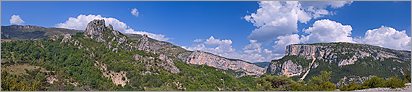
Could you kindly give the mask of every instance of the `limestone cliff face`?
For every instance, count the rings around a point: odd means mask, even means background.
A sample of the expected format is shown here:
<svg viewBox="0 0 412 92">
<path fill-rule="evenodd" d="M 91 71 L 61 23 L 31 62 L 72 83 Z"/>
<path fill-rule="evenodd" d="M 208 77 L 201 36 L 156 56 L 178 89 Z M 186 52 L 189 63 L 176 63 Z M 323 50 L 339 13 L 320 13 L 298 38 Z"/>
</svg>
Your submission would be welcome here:
<svg viewBox="0 0 412 92">
<path fill-rule="evenodd" d="M 334 72 L 337 78 L 356 77 L 366 77 L 372 75 L 382 76 L 386 76 L 403 75 L 405 71 L 410 71 L 411 52 L 409 51 L 394 50 L 370 45 L 363 44 L 345 43 L 340 42 L 338 43 L 327 43 L 305 44 L 295 44 L 287 46 L 286 49 L 285 56 L 282 58 L 277 60 L 273 60 L 267 69 L 267 73 L 272 74 L 279 75 L 294 76 L 303 77 L 300 79 L 305 79 L 305 75 L 315 75 L 319 73 L 319 71 L 323 71 L 325 70 Z"/>
<path fill-rule="evenodd" d="M 186 61 L 186 63 L 200 65 L 205 65 L 213 67 L 220 69 L 227 70 L 233 70 L 237 72 L 243 72 L 247 75 L 261 75 L 265 73 L 265 69 L 253 64 L 245 62 L 245 61 L 229 59 L 215 55 L 206 52 L 198 51 L 194 51 L 194 52 L 190 54 Z"/>
<path fill-rule="evenodd" d="M 314 59 L 311 57 L 314 57 L 319 60 L 324 60 L 328 62 L 335 62 L 340 66 L 350 65 L 355 63 L 358 59 L 362 59 L 370 57 L 374 59 L 372 60 L 382 61 L 386 59 L 397 59 L 400 61 L 405 61 L 410 60 L 410 52 L 393 50 L 388 49 L 375 46 L 358 44 L 344 43 L 335 43 L 333 44 L 299 44 L 291 45 L 287 46 L 286 51 L 286 55 L 291 56 L 298 56 L 303 57 L 307 59 Z"/>
<path fill-rule="evenodd" d="M 282 63 L 275 62 L 269 65 L 268 69 L 267 70 L 268 73 L 271 73 L 277 75 L 282 75 L 289 76 L 287 77 L 297 76 L 301 75 L 304 71 L 303 67 L 301 67 L 303 66 L 295 63 L 294 63 L 290 60 L 287 61 Z M 274 64 L 275 63 L 277 64 Z"/>
<path fill-rule="evenodd" d="M 260 75 L 264 74 L 266 69 L 246 62 L 241 60 L 238 60 L 230 59 L 218 56 L 213 54 L 200 51 L 192 51 L 186 50 L 178 46 L 176 46 L 167 42 L 159 41 L 156 40 L 151 38 L 146 35 L 142 35 L 137 34 L 133 35 L 129 35 L 127 36 L 133 38 L 132 46 L 135 46 L 132 48 L 135 48 L 139 50 L 150 52 L 156 54 L 161 54 L 167 56 L 172 60 L 185 62 L 189 64 L 204 65 L 205 65 L 219 69 L 228 70 L 233 70 L 237 72 L 243 73 L 246 75 Z M 169 68 L 172 69 L 174 68 Z"/>
</svg>

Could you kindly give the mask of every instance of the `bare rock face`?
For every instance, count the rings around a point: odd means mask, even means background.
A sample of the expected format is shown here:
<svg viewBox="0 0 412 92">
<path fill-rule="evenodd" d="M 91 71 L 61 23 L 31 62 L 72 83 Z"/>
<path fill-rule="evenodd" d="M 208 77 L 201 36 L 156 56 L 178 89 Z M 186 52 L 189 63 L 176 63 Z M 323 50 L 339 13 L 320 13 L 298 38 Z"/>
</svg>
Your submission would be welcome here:
<svg viewBox="0 0 412 92">
<path fill-rule="evenodd" d="M 289 77 L 294 76 L 300 75 L 303 71 L 303 70 L 302 66 L 294 63 L 290 60 L 288 60 L 288 61 L 282 64 L 282 71 L 281 69 L 282 75 L 285 75 Z"/>
<path fill-rule="evenodd" d="M 161 54 L 156 58 L 152 57 L 142 56 L 137 54 L 133 56 L 134 60 L 142 62 L 147 65 L 144 66 L 149 66 L 149 68 L 152 66 L 160 67 L 172 73 L 180 73 L 180 69 L 176 67 L 172 59 L 167 56 L 163 54 Z"/>
<path fill-rule="evenodd" d="M 66 43 L 71 40 L 71 35 L 69 34 L 65 34 L 61 42 L 62 43 Z"/>
<path fill-rule="evenodd" d="M 364 59 L 370 57 L 371 57 L 375 60 L 384 61 L 382 60 L 393 58 L 398 59 L 402 61 L 405 61 L 410 60 L 410 52 L 409 54 L 404 51 L 400 51 L 392 50 L 375 46 L 358 44 L 342 43 L 336 43 L 334 44 L 327 44 L 329 45 L 321 44 L 299 44 L 291 45 L 287 46 L 286 51 L 286 55 L 293 56 L 297 56 L 304 57 L 307 59 L 312 59 L 312 57 L 315 57 L 316 59 L 323 60 L 330 62 L 337 62 L 338 66 L 342 66 L 354 64 L 359 59 Z"/>
<path fill-rule="evenodd" d="M 107 69 L 107 66 L 103 63 L 101 63 L 97 61 L 96 60 L 94 65 L 99 68 L 99 69 L 103 74 L 104 77 L 111 79 L 114 84 L 117 85 L 125 86 L 129 81 L 129 80 L 126 75 L 128 73 L 124 71 L 117 72 L 113 71 Z"/>
<path fill-rule="evenodd" d="M 88 24 L 84 33 L 84 35 L 89 37 L 93 39 L 95 38 L 98 39 L 99 42 L 103 41 L 103 32 L 106 31 L 105 21 L 103 19 L 101 20 L 94 20 L 88 23 Z"/>
<path fill-rule="evenodd" d="M 310 76 L 320 74 L 320 71 L 331 71 L 333 76 L 335 75 L 332 79 L 336 82 L 347 77 L 351 80 L 361 80 L 371 75 L 388 77 L 389 76 L 403 76 L 405 71 L 410 71 L 411 52 L 409 51 L 396 50 L 384 48 L 382 47 L 363 44 L 347 43 L 340 42 L 336 43 L 326 43 L 304 44 L 293 44 L 286 47 L 286 55 L 282 58 L 277 60 L 273 60 L 267 69 L 267 73 L 277 75 L 295 76 L 302 77 L 303 80 L 308 74 Z"/>
<path fill-rule="evenodd" d="M 130 51 L 131 50 L 135 48 L 132 48 L 132 44 L 129 43 L 126 36 L 121 33 L 118 31 L 113 29 L 113 26 L 111 25 L 106 26 L 105 21 L 105 20 L 101 19 L 103 20 L 94 20 L 88 23 L 88 24 L 85 31 L 84 30 L 84 35 L 87 37 L 97 41 L 98 42 L 103 42 L 106 46 L 106 47 L 110 49 L 114 52 L 118 52 L 119 49 L 125 49 Z"/>
<path fill-rule="evenodd" d="M 344 76 L 346 77 L 341 78 L 339 82 L 338 81 L 337 86 L 346 85 L 350 84 L 352 82 L 360 84 L 367 80 L 371 78 L 373 76 L 367 76 L 363 77 L 357 76 Z"/>
<path fill-rule="evenodd" d="M 239 72 L 243 72 L 247 75 L 258 75 L 256 76 L 262 75 L 265 73 L 265 69 L 253 64 L 245 62 L 246 61 L 237 60 L 233 60 L 222 57 L 208 53 L 200 51 L 195 51 L 191 54 L 189 55 L 186 61 L 186 63 L 191 64 L 201 65 L 205 65 L 213 67 L 220 69 L 227 70 L 233 70 Z"/>
<path fill-rule="evenodd" d="M 174 64 L 172 60 L 173 59 L 171 59 L 167 56 L 163 54 L 160 54 L 158 58 L 163 62 L 159 65 L 161 66 L 167 70 L 172 73 L 179 73 L 180 71 Z"/>
<path fill-rule="evenodd" d="M 307 67 L 302 67 L 305 66 L 309 66 L 307 65 L 302 65 L 297 63 L 293 63 L 297 61 L 294 61 L 294 62 L 291 60 L 287 60 L 283 62 L 279 61 L 277 61 L 271 62 L 271 63 L 267 69 L 267 73 L 277 75 L 284 75 L 288 77 L 299 76 L 304 74 L 302 73 L 304 73 L 308 70 L 310 69 Z"/>
</svg>

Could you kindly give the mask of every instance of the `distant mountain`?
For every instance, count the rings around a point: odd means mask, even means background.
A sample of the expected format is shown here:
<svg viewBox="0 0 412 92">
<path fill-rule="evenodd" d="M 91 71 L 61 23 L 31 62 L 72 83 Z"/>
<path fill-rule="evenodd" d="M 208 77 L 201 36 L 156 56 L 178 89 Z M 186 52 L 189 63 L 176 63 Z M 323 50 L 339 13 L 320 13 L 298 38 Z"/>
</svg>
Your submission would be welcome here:
<svg viewBox="0 0 412 92">
<path fill-rule="evenodd" d="M 312 76 L 320 74 L 320 71 L 332 71 L 332 81 L 336 83 L 339 82 L 344 82 L 350 80 L 357 80 L 362 81 L 373 75 L 383 77 L 398 76 L 402 76 L 410 73 L 411 61 L 411 52 L 409 51 L 396 50 L 375 46 L 365 44 L 361 44 L 347 43 L 340 42 L 338 43 L 327 43 L 305 44 L 295 44 L 287 46 L 286 51 L 286 56 L 278 60 L 273 60 L 267 70 L 269 74 L 282 75 L 303 79 L 307 79 Z"/>
<path fill-rule="evenodd" d="M 265 68 L 269 66 L 271 62 L 254 62 L 256 63 L 252 63 L 260 67 L 265 67 Z"/>
<path fill-rule="evenodd" d="M 75 30 L 60 28 L 47 28 L 38 26 L 28 25 L 11 25 L 9 26 L 1 26 L 1 38 L 3 39 L 22 40 L 37 39 L 41 39 L 48 38 L 54 36 L 61 36 L 65 34 L 74 34 L 81 31 L 77 30 Z"/>
</svg>

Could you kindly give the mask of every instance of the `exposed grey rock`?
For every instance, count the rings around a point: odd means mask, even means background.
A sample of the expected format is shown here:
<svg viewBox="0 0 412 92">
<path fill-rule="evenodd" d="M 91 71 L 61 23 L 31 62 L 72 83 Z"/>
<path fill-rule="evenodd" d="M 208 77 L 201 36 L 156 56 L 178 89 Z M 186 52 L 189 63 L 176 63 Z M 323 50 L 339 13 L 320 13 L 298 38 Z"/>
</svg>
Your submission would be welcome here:
<svg viewBox="0 0 412 92">
<path fill-rule="evenodd" d="M 165 55 L 164 54 L 160 54 L 158 58 L 164 63 L 161 63 L 160 66 L 161 66 L 165 69 L 172 73 L 179 73 L 180 71 L 174 64 L 172 60 L 173 59 L 171 59 Z"/>
<path fill-rule="evenodd" d="M 243 72 L 247 74 L 245 75 L 255 75 L 259 76 L 265 73 L 265 68 L 258 67 L 258 66 L 241 60 L 237 60 L 229 59 L 215 55 L 208 53 L 200 51 L 195 51 L 187 58 L 186 63 L 191 64 L 201 65 L 205 65 L 213 67 L 220 69 L 227 70 L 233 70 L 239 72 Z"/>
<path fill-rule="evenodd" d="M 349 59 L 345 59 L 339 62 L 338 66 L 342 66 L 347 65 L 354 64 L 356 60 L 357 62 L 357 59 L 358 61 L 357 56 L 351 56 L 353 57 Z"/>
<path fill-rule="evenodd" d="M 372 77 L 372 76 L 363 77 L 357 76 L 347 76 L 349 77 L 346 76 L 342 78 L 341 78 L 339 82 L 336 84 L 338 87 L 342 85 L 347 85 L 351 83 L 351 82 L 359 84 L 361 84 L 365 81 Z"/>
<path fill-rule="evenodd" d="M 315 75 L 320 74 L 320 69 L 324 69 L 340 73 L 341 74 L 335 74 L 337 80 L 345 76 L 365 76 L 365 74 L 380 76 L 388 76 L 387 72 L 394 75 L 392 76 L 400 76 L 404 75 L 403 71 L 410 71 L 411 53 L 410 51 L 406 51 L 389 49 L 381 47 L 364 44 L 346 43 L 338 42 L 340 43 L 326 43 L 304 44 L 293 44 L 286 47 L 286 56 L 278 60 L 273 60 L 267 69 L 267 73 L 272 74 L 278 75 L 295 76 L 302 76 L 307 73 L 310 75 Z M 315 60 L 314 64 L 307 65 L 311 60 Z M 308 71 L 312 69 L 316 69 L 315 74 Z M 357 74 L 359 70 L 363 74 Z M 363 68 L 368 70 L 362 70 Z M 351 80 L 356 80 L 352 78 Z M 317 68 L 322 67 L 319 69 Z"/>
<path fill-rule="evenodd" d="M 391 58 L 400 59 L 401 61 L 405 61 L 410 60 L 410 51 L 409 53 L 405 53 L 405 51 L 399 51 L 387 49 L 383 49 L 380 47 L 368 45 L 356 44 L 352 44 L 350 45 L 357 46 L 359 47 L 341 46 L 339 48 L 339 45 L 347 45 L 351 43 L 337 43 L 335 44 L 326 45 L 318 44 L 297 44 L 287 46 L 286 53 L 286 55 L 292 55 L 297 56 L 304 57 L 307 59 L 311 59 L 312 56 L 316 57 L 316 59 L 323 60 L 330 62 L 338 62 L 338 66 L 350 65 L 355 63 L 358 59 L 362 59 L 367 57 L 371 57 L 377 60 L 383 61 L 383 60 Z M 348 57 L 342 57 L 344 56 L 350 56 Z M 400 56 L 395 56 L 398 55 Z"/>
<path fill-rule="evenodd" d="M 102 19 L 100 20 L 94 20 L 88 23 L 88 24 L 85 31 L 84 30 L 84 35 L 93 39 L 97 39 L 98 43 L 99 42 L 105 41 L 103 39 L 103 31 L 106 31 L 105 21 Z"/>
<path fill-rule="evenodd" d="M 286 62 L 282 64 L 282 71 L 281 69 L 282 75 L 284 75 L 288 76 L 288 77 L 301 75 L 303 73 L 303 69 L 301 65 L 298 65 L 294 63 L 290 60 L 286 61 Z"/>
<path fill-rule="evenodd" d="M 132 57 L 134 57 L 134 60 L 139 61 L 137 60 L 141 60 L 142 56 L 137 54 L 136 54 Z"/>
<path fill-rule="evenodd" d="M 61 42 L 62 43 L 66 43 L 71 40 L 71 35 L 69 34 L 65 34 Z"/>
</svg>

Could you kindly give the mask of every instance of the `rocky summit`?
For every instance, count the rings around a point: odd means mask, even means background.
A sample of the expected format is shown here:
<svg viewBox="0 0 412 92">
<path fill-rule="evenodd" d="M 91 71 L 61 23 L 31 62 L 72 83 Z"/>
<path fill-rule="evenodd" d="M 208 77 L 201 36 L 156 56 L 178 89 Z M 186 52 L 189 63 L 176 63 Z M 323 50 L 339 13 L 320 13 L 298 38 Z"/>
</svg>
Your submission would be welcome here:
<svg viewBox="0 0 412 92">
<path fill-rule="evenodd" d="M 291 77 L 295 77 L 299 78 L 303 80 L 310 76 L 316 75 L 320 74 L 320 71 L 332 71 L 333 75 L 332 79 L 334 82 L 343 81 L 347 79 L 351 79 L 362 80 L 361 78 L 366 78 L 370 76 L 381 76 L 386 77 L 395 75 L 402 76 L 406 74 L 406 73 L 410 73 L 411 53 L 410 51 L 394 50 L 377 46 L 368 45 L 364 44 L 359 44 L 339 42 L 340 43 L 327 43 L 305 44 L 296 44 L 290 45 L 286 47 L 286 55 L 282 58 L 277 60 L 273 60 L 268 68 L 267 73 L 271 74 L 280 75 L 285 75 Z"/>
</svg>

